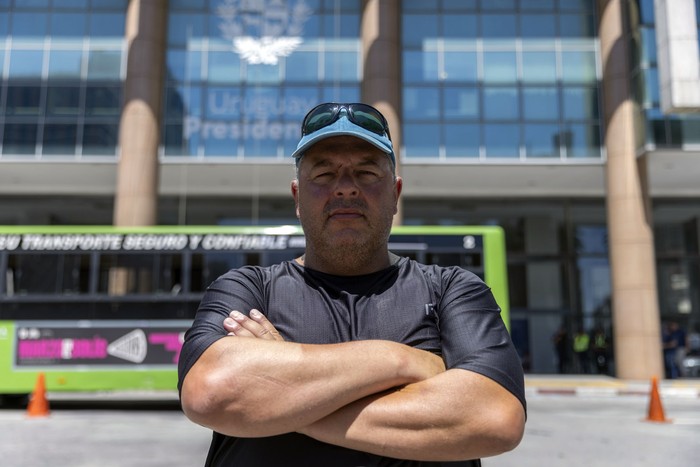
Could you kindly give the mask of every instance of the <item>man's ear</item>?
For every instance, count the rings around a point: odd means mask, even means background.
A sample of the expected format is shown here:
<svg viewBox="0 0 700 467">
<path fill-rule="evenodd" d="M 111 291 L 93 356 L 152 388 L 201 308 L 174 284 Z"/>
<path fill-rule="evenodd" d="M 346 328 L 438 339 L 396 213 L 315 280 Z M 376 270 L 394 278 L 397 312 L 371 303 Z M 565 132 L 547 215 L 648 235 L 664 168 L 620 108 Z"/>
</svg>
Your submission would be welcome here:
<svg viewBox="0 0 700 467">
<path fill-rule="evenodd" d="M 399 176 L 397 176 L 394 184 L 395 206 L 394 214 L 395 212 L 395 215 L 398 211 L 398 201 L 400 197 L 402 190 L 402 178 Z"/>
<path fill-rule="evenodd" d="M 295 179 L 291 181 L 291 191 L 295 204 L 295 212 L 298 219 L 299 217 L 299 186 L 298 181 L 299 180 Z"/>
</svg>

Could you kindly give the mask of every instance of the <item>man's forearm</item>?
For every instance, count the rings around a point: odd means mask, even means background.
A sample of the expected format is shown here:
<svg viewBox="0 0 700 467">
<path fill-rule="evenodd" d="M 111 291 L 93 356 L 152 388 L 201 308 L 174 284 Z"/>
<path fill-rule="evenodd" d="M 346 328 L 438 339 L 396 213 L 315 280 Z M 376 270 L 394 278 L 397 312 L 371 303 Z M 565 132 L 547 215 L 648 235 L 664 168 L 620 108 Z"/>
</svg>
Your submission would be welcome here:
<svg viewBox="0 0 700 467">
<path fill-rule="evenodd" d="M 453 369 L 426 380 L 384 393 L 370 396 L 349 405 L 299 431 L 323 442 L 385 456 L 405 459 L 431 461 L 455 461 L 491 456 L 513 449 L 519 442 L 524 431 L 525 413 L 521 403 L 509 392 L 495 382 L 481 375 L 459 369 Z"/>
<path fill-rule="evenodd" d="M 207 349 L 185 377 L 181 394 L 183 409 L 189 418 L 220 433 L 236 436 L 266 436 L 294 431 L 312 423 L 361 398 L 394 387 L 428 378 L 443 370 L 441 361 L 433 355 L 401 344 L 385 341 L 362 341 L 325 345 L 310 345 L 236 337 L 224 337 Z"/>
</svg>

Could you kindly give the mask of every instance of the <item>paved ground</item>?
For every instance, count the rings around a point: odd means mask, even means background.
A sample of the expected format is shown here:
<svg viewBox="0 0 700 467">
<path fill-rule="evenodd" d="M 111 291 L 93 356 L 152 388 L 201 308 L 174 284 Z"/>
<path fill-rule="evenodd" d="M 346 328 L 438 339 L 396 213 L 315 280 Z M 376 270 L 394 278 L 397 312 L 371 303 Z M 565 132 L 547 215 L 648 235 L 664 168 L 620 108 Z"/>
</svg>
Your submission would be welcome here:
<svg viewBox="0 0 700 467">
<path fill-rule="evenodd" d="M 620 466 L 641 467 L 664 465 L 681 466 L 697 465 L 700 449 L 700 380 L 679 380 L 660 383 L 660 396 L 668 424 L 647 422 L 650 382 L 625 382 L 610 378 L 551 377 L 529 376 L 527 382 L 529 417 L 523 442 L 515 451 L 483 461 L 485 467 L 533 467 L 537 466 L 594 467 Z M 139 404 L 120 394 L 102 395 L 89 399 L 50 393 L 51 411 L 47 417 L 29 418 L 23 408 L 0 409 L 0 464 L 4 467 L 102 467 L 142 466 L 148 467 L 198 466 L 203 464 L 210 437 L 209 431 L 191 423 L 175 407 L 174 394 L 138 395 Z"/>
</svg>

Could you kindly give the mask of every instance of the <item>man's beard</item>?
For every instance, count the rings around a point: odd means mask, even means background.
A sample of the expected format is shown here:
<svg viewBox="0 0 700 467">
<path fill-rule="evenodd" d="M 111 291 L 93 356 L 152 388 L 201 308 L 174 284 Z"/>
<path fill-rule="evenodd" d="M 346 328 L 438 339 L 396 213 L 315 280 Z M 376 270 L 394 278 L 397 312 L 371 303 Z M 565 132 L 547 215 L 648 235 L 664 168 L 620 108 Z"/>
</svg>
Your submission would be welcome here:
<svg viewBox="0 0 700 467">
<path fill-rule="evenodd" d="M 324 228 L 328 222 L 328 218 L 325 212 L 338 208 L 352 208 L 360 206 L 336 206 L 324 211 L 323 223 L 306 223 L 302 220 L 302 225 L 306 238 L 307 249 L 311 246 L 314 250 L 314 257 L 322 258 L 325 263 L 333 264 L 348 271 L 353 271 L 376 260 L 377 255 L 386 254 L 388 238 L 390 233 L 393 215 L 384 214 L 386 218 L 379 220 L 380 226 L 364 217 L 366 228 L 359 232 L 350 231 L 339 234 L 327 234 Z"/>
</svg>

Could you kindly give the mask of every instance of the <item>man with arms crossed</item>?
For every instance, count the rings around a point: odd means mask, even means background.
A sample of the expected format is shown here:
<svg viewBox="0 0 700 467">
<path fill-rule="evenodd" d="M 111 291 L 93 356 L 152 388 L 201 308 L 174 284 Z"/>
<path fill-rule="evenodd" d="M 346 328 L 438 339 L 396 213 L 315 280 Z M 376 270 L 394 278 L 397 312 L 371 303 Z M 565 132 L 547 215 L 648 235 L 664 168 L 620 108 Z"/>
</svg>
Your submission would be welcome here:
<svg viewBox="0 0 700 467">
<path fill-rule="evenodd" d="M 359 466 L 479 466 L 481 457 L 492 456 L 515 448 L 522 438 L 526 416 L 522 368 L 490 290 L 477 276 L 459 267 L 427 266 L 389 252 L 388 240 L 403 181 L 395 175 L 395 157 L 386 120 L 375 108 L 366 105 L 328 103 L 314 107 L 304 119 L 301 139 L 294 153 L 298 173 L 290 188 L 307 243 L 304 256 L 269 267 L 245 267 L 229 271 L 211 285 L 202 300 L 191 329 L 187 332 L 179 363 L 179 387 L 183 410 L 189 419 L 215 431 L 205 465 L 216 466 L 354 467 Z"/>
</svg>

